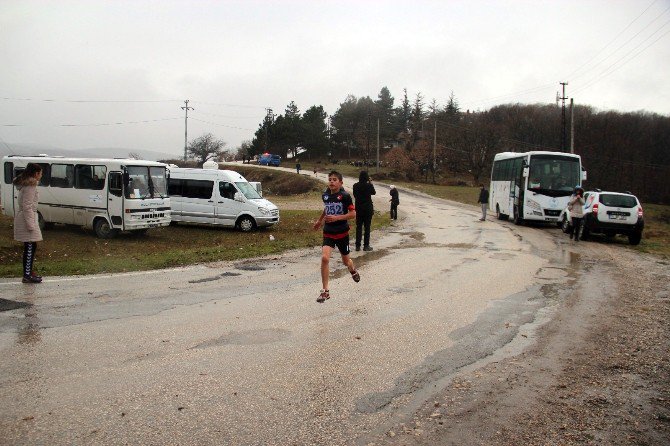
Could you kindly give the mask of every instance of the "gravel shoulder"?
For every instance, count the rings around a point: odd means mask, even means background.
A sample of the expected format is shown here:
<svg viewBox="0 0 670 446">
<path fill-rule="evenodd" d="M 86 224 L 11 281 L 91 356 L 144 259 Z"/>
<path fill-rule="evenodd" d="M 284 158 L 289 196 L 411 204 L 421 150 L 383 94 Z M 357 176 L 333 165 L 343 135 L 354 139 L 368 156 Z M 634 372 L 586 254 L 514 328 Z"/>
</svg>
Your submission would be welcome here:
<svg viewBox="0 0 670 446">
<path fill-rule="evenodd" d="M 437 392 L 415 413 L 380 436 L 365 442 L 369 445 L 601 445 L 651 445 L 670 444 L 670 272 L 667 263 L 652 256 L 641 255 L 625 248 L 594 242 L 580 245 L 580 274 L 571 294 L 561 302 L 551 318 L 538 330 L 536 342 L 521 354 L 492 362 L 480 368 L 457 374 L 447 387 Z"/>
</svg>

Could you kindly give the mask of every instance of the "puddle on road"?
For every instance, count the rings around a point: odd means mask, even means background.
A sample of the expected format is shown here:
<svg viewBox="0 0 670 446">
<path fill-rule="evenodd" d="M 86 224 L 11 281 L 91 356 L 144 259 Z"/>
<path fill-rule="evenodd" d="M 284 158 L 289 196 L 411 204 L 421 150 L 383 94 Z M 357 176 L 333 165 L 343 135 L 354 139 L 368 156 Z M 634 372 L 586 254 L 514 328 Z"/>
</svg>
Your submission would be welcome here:
<svg viewBox="0 0 670 446">
<path fill-rule="evenodd" d="M 211 347 L 227 345 L 255 345 L 272 343 L 287 339 L 291 334 L 290 330 L 278 329 L 260 329 L 256 330 L 249 330 L 236 332 L 232 332 L 215 339 L 201 343 L 191 349 L 207 348 Z"/>
<path fill-rule="evenodd" d="M 24 302 L 8 300 L 6 299 L 0 298 L 0 312 L 13 310 L 23 308 L 27 308 L 32 306 L 32 304 Z"/>
</svg>

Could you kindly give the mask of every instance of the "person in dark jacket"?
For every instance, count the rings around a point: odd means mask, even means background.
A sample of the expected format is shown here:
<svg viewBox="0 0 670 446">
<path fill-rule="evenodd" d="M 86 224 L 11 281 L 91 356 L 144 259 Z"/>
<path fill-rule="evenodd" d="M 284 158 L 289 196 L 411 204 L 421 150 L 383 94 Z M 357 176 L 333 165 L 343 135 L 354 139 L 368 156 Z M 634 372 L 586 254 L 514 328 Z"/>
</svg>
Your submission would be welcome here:
<svg viewBox="0 0 670 446">
<path fill-rule="evenodd" d="M 480 183 L 481 191 L 480 189 L 480 194 L 478 199 L 478 203 L 481 203 L 482 215 L 482 217 L 478 220 L 480 221 L 484 221 L 486 220 L 486 216 L 489 200 L 489 192 L 482 183 L 481 185 Z"/>
<path fill-rule="evenodd" d="M 372 198 L 376 193 L 375 189 L 369 178 L 367 171 L 361 171 L 359 175 L 359 181 L 353 185 L 353 193 L 355 201 L 356 213 L 356 242 L 355 247 L 356 251 L 360 251 L 362 238 L 363 240 L 363 251 L 372 251 L 373 249 L 370 245 L 370 230 L 372 217 L 374 213 Z"/>
<path fill-rule="evenodd" d="M 397 189 L 394 185 L 390 185 L 390 194 L 391 198 L 389 201 L 391 202 L 390 217 L 393 220 L 397 220 L 397 208 L 399 204 L 399 194 Z"/>
</svg>

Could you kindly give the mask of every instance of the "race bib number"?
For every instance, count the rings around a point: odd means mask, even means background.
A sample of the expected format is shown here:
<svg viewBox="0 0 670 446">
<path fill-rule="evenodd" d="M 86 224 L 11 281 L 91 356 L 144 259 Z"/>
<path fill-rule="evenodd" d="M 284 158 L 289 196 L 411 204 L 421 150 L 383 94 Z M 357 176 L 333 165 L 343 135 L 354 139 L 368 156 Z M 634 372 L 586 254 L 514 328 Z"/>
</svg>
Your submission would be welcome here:
<svg viewBox="0 0 670 446">
<path fill-rule="evenodd" d="M 325 206 L 325 214 L 328 215 L 342 215 L 344 214 L 343 209 L 343 205 L 340 201 L 339 203 L 326 203 Z"/>
</svg>

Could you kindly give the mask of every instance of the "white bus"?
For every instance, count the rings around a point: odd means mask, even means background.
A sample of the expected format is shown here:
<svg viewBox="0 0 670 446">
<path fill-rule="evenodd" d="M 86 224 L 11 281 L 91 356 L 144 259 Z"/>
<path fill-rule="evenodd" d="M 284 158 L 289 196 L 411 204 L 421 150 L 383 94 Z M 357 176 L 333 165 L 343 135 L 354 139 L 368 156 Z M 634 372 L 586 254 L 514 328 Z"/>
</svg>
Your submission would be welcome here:
<svg viewBox="0 0 670 446">
<path fill-rule="evenodd" d="M 38 187 L 39 194 L 38 213 L 40 227 L 47 228 L 54 223 L 77 225 L 94 230 L 99 238 L 112 238 L 121 231 L 135 231 L 144 232 L 150 228 L 169 225 L 171 218 L 170 201 L 167 194 L 166 165 L 158 162 L 128 159 L 107 159 L 52 157 L 44 155 L 34 156 L 19 156 L 12 155 L 2 158 L 3 170 L 1 205 L 3 214 L 13 217 L 18 193 L 11 180 L 31 162 L 40 165 L 44 172 Z"/>
<path fill-rule="evenodd" d="M 557 152 L 541 151 L 533 151 L 524 153 L 506 152 L 496 154 L 493 164 L 490 187 L 489 208 L 497 213 L 498 219 L 511 218 L 517 224 L 522 224 L 526 220 L 558 223 L 561 212 L 566 206 L 574 188 L 586 180 L 586 172 L 582 169 L 580 155 Z"/>
</svg>

